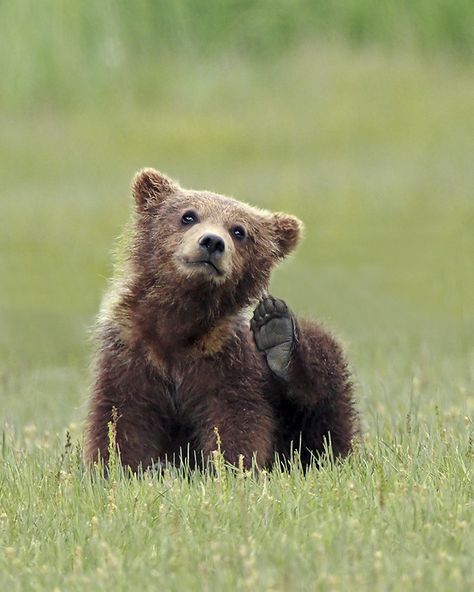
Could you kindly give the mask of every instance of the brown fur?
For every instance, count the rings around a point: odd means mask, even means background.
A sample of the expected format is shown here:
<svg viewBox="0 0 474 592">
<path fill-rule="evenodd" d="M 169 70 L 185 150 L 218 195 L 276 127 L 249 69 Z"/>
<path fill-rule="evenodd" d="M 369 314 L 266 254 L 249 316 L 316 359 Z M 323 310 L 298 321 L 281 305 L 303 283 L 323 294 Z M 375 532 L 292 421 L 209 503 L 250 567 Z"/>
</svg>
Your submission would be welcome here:
<svg viewBox="0 0 474 592">
<path fill-rule="evenodd" d="M 333 338 L 312 322 L 296 322 L 297 342 L 292 354 L 288 383 L 275 377 L 268 368 L 264 355 L 256 349 L 249 323 L 249 313 L 267 290 L 272 267 L 296 247 L 301 233 L 301 223 L 293 216 L 266 212 L 217 194 L 184 190 L 178 184 L 152 169 L 145 169 L 136 176 L 132 185 L 136 204 L 133 234 L 126 263 L 107 300 L 98 323 L 95 380 L 91 394 L 87 424 L 85 457 L 89 462 L 108 457 L 108 423 L 112 418 L 112 408 L 117 410 L 117 444 L 123 464 L 135 469 L 188 453 L 191 459 L 206 457 L 216 448 L 215 427 L 219 432 L 225 459 L 235 464 L 242 454 L 245 466 L 250 466 L 254 455 L 259 467 L 271 466 L 277 453 L 288 458 L 292 447 L 300 449 L 304 465 L 324 451 L 326 441 L 330 439 L 335 456 L 347 455 L 357 430 L 349 373 L 340 348 Z M 197 240 L 204 229 L 222 235 L 227 245 L 219 263 L 221 274 L 212 276 L 200 264 L 195 266 Z M 199 223 L 188 228 L 181 225 L 181 215 L 189 209 L 199 214 Z M 247 237 L 241 243 L 232 238 L 231 230 L 237 223 L 246 229 Z"/>
</svg>

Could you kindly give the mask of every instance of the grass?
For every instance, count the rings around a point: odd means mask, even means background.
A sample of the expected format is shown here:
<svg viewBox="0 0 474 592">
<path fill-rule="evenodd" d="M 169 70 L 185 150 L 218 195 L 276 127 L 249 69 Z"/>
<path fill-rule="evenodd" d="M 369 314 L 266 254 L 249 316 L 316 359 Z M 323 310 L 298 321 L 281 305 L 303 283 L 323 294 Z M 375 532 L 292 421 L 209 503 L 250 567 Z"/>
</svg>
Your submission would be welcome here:
<svg viewBox="0 0 474 592">
<path fill-rule="evenodd" d="M 257 3 L 246 0 L 235 0 L 231 2 L 180 0 L 169 2 L 153 2 L 146 0 L 85 3 L 77 0 L 46 0 L 40 3 L 30 0 L 0 3 L 0 69 L 2 73 L 2 89 L 0 105 L 37 107 L 38 101 L 60 105 L 109 100 L 119 93 L 152 100 L 160 100 L 159 87 L 154 82 L 172 62 L 222 56 L 231 53 L 269 62 L 303 42 L 343 40 L 356 47 L 374 44 L 383 48 L 413 47 L 429 55 L 448 52 L 462 59 L 472 59 L 474 48 L 474 13 L 471 0 L 333 0 L 265 0 Z"/>
<path fill-rule="evenodd" d="M 21 102 L 0 114 L 2 179 L 0 190 L 0 411 L 5 426 L 0 454 L 0 590 L 309 590 L 471 590 L 474 583 L 473 493 L 474 329 L 474 249 L 473 154 L 474 85 L 469 64 L 447 54 L 430 57 L 407 49 L 385 52 L 371 46 L 355 50 L 340 42 L 320 42 L 300 45 L 267 62 L 227 55 L 171 63 L 149 82 L 152 92 L 141 98 L 129 91 L 96 103 L 84 99 L 79 108 L 69 103 L 41 102 L 34 109 Z M 297 312 L 321 319 L 344 339 L 353 368 L 365 431 L 364 443 L 347 463 L 314 471 L 252 475 L 221 468 L 216 475 L 166 473 L 125 480 L 118 470 L 108 482 L 84 473 L 79 458 L 90 349 L 87 335 L 111 270 L 111 247 L 128 215 L 128 184 L 134 171 L 145 164 L 160 167 L 186 185 L 229 193 L 256 204 L 297 214 L 306 222 L 306 239 L 296 255 L 276 272 L 271 289 Z"/>
<path fill-rule="evenodd" d="M 0 581 L 4 590 L 85 590 L 128 590 L 132 589 L 201 590 L 372 590 L 469 589 L 472 584 L 472 500 L 468 473 L 474 450 L 467 445 L 469 428 L 453 418 L 440 417 L 438 425 L 429 427 L 416 416 L 395 426 L 384 438 L 367 438 L 365 450 L 341 467 L 328 466 L 304 476 L 299 472 L 252 475 L 223 469 L 214 477 L 198 474 L 185 476 L 166 470 L 161 476 L 127 480 L 118 475 L 106 482 L 84 476 L 73 448 L 60 458 L 44 448 L 44 444 L 29 433 L 27 444 L 29 452 L 7 449 L 4 479 L 8 485 L 2 503 L 1 525 L 8 533 L 8 546 L 2 550 Z"/>
</svg>

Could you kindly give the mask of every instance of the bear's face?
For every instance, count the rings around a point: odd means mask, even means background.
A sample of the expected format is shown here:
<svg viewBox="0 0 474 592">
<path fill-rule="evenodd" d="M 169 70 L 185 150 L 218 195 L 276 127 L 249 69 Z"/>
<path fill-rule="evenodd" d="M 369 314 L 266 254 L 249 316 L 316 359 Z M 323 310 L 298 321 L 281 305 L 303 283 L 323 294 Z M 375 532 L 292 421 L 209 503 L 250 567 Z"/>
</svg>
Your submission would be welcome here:
<svg viewBox="0 0 474 592">
<path fill-rule="evenodd" d="M 180 286 L 188 291 L 194 288 L 215 288 L 237 297 L 241 304 L 259 296 L 267 287 L 272 267 L 294 249 L 300 237 L 302 225 L 298 219 L 289 215 L 264 211 L 227 197 L 209 192 L 186 190 L 157 171 L 146 169 L 137 174 L 133 183 L 133 191 L 137 208 L 140 243 L 137 248 L 141 251 L 139 259 L 147 268 L 149 275 L 155 275 L 162 282 L 175 282 L 178 277 Z"/>
</svg>

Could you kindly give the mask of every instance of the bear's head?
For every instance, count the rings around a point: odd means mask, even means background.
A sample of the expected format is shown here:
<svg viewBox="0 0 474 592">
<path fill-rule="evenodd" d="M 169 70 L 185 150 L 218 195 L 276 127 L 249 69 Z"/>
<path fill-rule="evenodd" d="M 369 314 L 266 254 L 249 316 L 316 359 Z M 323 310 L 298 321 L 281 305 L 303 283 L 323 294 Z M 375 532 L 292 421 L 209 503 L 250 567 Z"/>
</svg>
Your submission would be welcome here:
<svg viewBox="0 0 474 592">
<path fill-rule="evenodd" d="M 210 192 L 183 189 L 177 183 L 156 170 L 147 168 L 141 171 L 134 178 L 132 188 L 136 206 L 136 224 L 133 254 L 135 265 L 148 280 L 144 283 L 159 294 L 162 301 L 166 291 L 168 301 L 180 302 L 183 297 L 204 303 L 210 300 L 214 307 L 218 301 L 226 301 L 226 310 L 249 304 L 252 300 L 261 296 L 267 289 L 272 267 L 295 248 L 301 235 L 302 223 L 294 216 L 261 210 L 230 198 Z"/>
</svg>

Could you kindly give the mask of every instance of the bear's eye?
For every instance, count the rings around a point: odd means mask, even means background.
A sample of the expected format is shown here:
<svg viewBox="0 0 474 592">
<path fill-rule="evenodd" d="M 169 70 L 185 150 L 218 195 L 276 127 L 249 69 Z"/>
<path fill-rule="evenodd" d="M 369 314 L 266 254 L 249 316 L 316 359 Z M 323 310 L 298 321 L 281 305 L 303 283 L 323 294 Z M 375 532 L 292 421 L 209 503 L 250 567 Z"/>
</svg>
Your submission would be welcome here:
<svg viewBox="0 0 474 592">
<path fill-rule="evenodd" d="M 193 211 L 187 211 L 181 216 L 181 221 L 183 225 L 189 225 L 195 223 L 198 219 L 197 214 Z"/>
<path fill-rule="evenodd" d="M 235 226 L 231 229 L 232 236 L 233 235 L 237 240 L 241 241 L 246 237 L 246 233 L 245 229 L 242 226 L 239 225 Z"/>
</svg>

